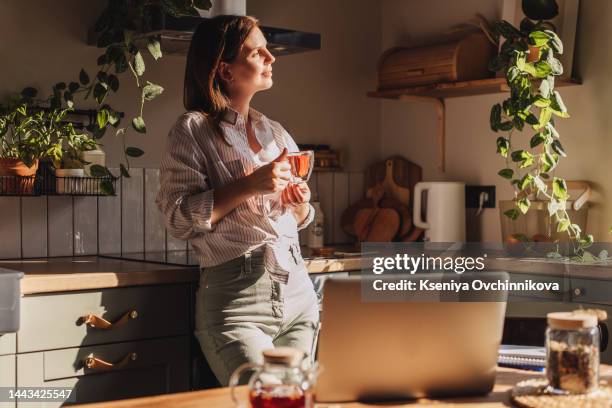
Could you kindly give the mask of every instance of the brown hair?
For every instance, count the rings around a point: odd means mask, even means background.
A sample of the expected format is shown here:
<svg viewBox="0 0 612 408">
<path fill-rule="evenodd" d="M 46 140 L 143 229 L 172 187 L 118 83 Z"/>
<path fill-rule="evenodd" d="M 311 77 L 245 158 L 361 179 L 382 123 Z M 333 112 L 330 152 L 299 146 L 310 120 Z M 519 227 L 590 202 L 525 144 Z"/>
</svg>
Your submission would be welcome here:
<svg viewBox="0 0 612 408">
<path fill-rule="evenodd" d="M 258 22 L 255 18 L 248 16 L 221 15 L 200 23 L 193 35 L 187 57 L 184 84 L 184 108 L 189 111 L 198 111 L 204 114 L 218 135 L 227 143 L 220 128 L 220 122 L 225 111 L 229 106 L 229 97 L 226 87 L 219 74 L 218 69 L 220 62 L 231 63 L 237 58 L 244 43 L 253 28 L 258 27 Z"/>
</svg>

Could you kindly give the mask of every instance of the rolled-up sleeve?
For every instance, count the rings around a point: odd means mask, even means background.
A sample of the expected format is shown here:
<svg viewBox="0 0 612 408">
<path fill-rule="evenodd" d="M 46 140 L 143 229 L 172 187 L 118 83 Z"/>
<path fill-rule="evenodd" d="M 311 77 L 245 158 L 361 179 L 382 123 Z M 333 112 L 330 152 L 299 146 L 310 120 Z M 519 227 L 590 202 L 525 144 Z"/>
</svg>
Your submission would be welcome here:
<svg viewBox="0 0 612 408">
<path fill-rule="evenodd" d="M 156 203 L 164 218 L 165 224 L 169 234 L 178 239 L 188 240 L 202 233 L 211 232 L 214 228 L 211 221 L 214 204 L 214 189 L 210 188 L 205 156 L 195 141 L 193 133 L 187 120 L 181 118 L 175 125 L 169 133 L 165 152 L 160 167 L 160 189 L 156 198 Z"/>
</svg>

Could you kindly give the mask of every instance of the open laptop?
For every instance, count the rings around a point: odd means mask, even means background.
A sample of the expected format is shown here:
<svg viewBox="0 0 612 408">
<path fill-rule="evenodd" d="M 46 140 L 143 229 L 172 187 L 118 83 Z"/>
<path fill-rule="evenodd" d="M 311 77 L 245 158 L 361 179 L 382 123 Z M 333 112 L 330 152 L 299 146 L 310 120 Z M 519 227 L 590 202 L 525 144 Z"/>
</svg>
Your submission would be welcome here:
<svg viewBox="0 0 612 408">
<path fill-rule="evenodd" d="M 507 293 L 499 293 L 501 301 L 457 302 L 410 301 L 396 302 L 363 302 L 360 278 L 339 279 L 331 278 L 324 285 L 322 321 L 317 359 L 324 369 L 317 382 L 316 400 L 322 402 L 416 398 L 428 396 L 459 396 L 483 394 L 490 392 L 494 384 L 498 349 L 502 336 Z M 507 272 L 487 273 L 488 279 L 507 279 Z"/>
</svg>

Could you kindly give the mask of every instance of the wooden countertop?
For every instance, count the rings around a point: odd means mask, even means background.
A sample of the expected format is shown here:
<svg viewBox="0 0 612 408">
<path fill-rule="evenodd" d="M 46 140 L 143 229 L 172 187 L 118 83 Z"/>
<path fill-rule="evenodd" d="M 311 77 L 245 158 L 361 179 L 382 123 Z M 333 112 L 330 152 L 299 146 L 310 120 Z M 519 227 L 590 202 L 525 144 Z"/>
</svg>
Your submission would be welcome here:
<svg viewBox="0 0 612 408">
<path fill-rule="evenodd" d="M 0 267 L 24 272 L 25 275 L 21 282 L 21 295 L 67 291 L 87 290 L 128 286 L 190 282 L 196 282 L 199 278 L 199 267 L 177 266 L 146 262 L 122 260 L 95 256 L 84 256 L 82 257 L 67 257 L 13 260 L 0 260 Z M 350 270 L 358 270 L 361 266 L 361 258 L 355 257 L 348 258 L 324 259 L 323 258 L 306 260 L 306 264 L 310 273 L 317 273 L 340 272 Z"/>
<path fill-rule="evenodd" d="M 434 406 L 438 408 L 448 408 L 458 406 L 480 408 L 507 407 L 511 406 L 508 391 L 518 382 L 530 378 L 534 378 L 544 375 L 540 373 L 499 367 L 494 389 L 489 395 L 480 397 L 457 398 L 442 400 L 434 400 L 424 399 L 394 403 L 380 403 L 376 404 L 354 403 L 333 404 L 329 403 L 316 404 L 316 408 L 350 408 L 383 406 L 387 408 L 398 407 L 427 407 Z M 231 400 L 228 387 L 208 390 L 187 392 L 99 403 L 78 405 L 83 407 L 92 408 L 194 408 L 200 407 L 233 408 L 234 406 Z M 612 381 L 612 366 L 601 365 L 601 376 L 609 382 Z"/>
</svg>

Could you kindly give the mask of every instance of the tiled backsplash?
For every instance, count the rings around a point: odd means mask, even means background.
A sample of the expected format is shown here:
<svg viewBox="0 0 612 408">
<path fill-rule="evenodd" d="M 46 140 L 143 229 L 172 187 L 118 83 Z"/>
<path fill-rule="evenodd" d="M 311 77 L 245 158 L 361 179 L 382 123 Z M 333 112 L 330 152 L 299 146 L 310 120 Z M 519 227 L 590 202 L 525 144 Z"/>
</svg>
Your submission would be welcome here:
<svg viewBox="0 0 612 408">
<path fill-rule="evenodd" d="M 186 242 L 175 239 L 166 232 L 161 215 L 154 201 L 159 187 L 159 169 L 130 169 L 131 178 L 122 178 L 117 184 L 117 197 L 72 197 L 64 196 L 20 197 L 0 197 L 0 259 L 87 255 L 180 249 L 187 249 Z M 343 209 L 363 196 L 363 172 L 314 172 L 309 182 L 313 195 L 318 195 L 325 218 L 325 243 L 351 243 L 351 238 L 340 229 L 340 219 Z M 306 232 L 301 231 L 301 241 L 306 244 Z"/>
</svg>

